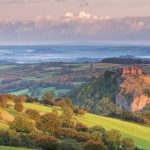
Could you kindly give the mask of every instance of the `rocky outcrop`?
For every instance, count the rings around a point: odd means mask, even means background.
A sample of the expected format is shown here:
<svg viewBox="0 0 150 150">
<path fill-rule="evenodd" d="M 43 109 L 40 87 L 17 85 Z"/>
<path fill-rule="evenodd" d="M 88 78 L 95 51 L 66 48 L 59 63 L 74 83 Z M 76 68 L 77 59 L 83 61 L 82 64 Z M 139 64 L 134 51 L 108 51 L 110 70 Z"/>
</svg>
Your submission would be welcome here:
<svg viewBox="0 0 150 150">
<path fill-rule="evenodd" d="M 118 86 L 120 87 L 119 90 L 116 95 L 116 104 L 120 106 L 126 110 L 130 110 L 134 112 L 142 109 L 148 105 L 150 105 L 150 98 L 148 96 L 144 95 L 144 90 L 146 89 L 150 89 L 150 76 L 143 76 L 145 75 L 139 76 L 134 76 L 128 75 L 130 76 L 125 75 L 123 80 L 121 84 Z"/>
<path fill-rule="evenodd" d="M 150 104 L 150 97 L 144 96 L 146 95 L 142 95 L 138 97 L 135 97 L 133 100 L 133 102 L 131 106 L 131 111 L 133 112 L 141 110 L 146 106 Z"/>
<path fill-rule="evenodd" d="M 127 102 L 126 97 L 121 94 L 122 93 L 120 93 L 116 95 L 116 104 L 121 107 L 125 110 L 129 110 L 128 111 L 130 110 L 130 106 Z"/>
</svg>

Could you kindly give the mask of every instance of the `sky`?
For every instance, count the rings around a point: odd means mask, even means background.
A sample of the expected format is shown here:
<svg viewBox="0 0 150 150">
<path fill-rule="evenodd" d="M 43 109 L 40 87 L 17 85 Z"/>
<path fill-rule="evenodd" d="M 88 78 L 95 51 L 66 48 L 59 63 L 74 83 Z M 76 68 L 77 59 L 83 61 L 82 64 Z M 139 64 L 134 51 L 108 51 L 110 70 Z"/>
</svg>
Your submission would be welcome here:
<svg viewBox="0 0 150 150">
<path fill-rule="evenodd" d="M 39 42 L 64 41 L 116 41 L 126 41 L 145 42 L 149 42 L 150 36 L 150 0 L 0 0 L 0 43 L 27 42 Z"/>
</svg>

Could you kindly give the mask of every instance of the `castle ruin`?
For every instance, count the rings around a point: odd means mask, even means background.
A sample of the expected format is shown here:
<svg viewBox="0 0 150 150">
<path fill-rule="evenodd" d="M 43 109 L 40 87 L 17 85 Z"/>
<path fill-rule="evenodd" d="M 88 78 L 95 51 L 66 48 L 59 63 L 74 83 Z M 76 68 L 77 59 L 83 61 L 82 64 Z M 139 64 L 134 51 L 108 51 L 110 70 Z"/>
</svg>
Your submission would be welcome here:
<svg viewBox="0 0 150 150">
<path fill-rule="evenodd" d="M 121 71 L 122 75 L 142 75 L 143 73 L 142 69 L 133 67 L 123 67 L 125 68 L 121 68 Z"/>
</svg>

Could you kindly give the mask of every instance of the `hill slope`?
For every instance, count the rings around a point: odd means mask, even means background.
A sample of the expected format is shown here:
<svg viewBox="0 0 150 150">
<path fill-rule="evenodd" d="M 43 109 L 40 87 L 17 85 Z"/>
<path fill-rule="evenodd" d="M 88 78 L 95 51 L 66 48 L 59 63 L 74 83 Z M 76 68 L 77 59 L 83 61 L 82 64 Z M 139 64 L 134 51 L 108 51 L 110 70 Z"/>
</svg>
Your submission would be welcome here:
<svg viewBox="0 0 150 150">
<path fill-rule="evenodd" d="M 150 127 L 148 127 L 140 125 L 133 123 L 128 122 L 119 120 L 118 119 L 114 119 L 106 117 L 99 116 L 87 113 L 82 117 L 77 117 L 79 120 L 80 121 L 84 123 L 89 127 L 97 125 L 101 126 L 107 129 L 107 130 L 111 129 L 115 129 L 120 131 L 120 132 L 123 136 L 133 138 L 135 142 L 136 146 L 137 146 L 144 149 L 149 149 L 150 147 Z M 31 108 L 36 110 L 40 112 L 41 113 L 51 112 L 52 108 L 53 107 L 48 106 L 44 106 L 40 104 L 38 104 L 24 103 L 25 109 Z M 7 113 L 13 117 L 15 115 L 15 111 L 12 109 L 8 109 L 5 114 Z M 0 125 L 1 127 L 6 128 L 7 128 L 7 122 L 1 122 Z M 5 117 L 4 115 L 3 117 Z"/>
</svg>

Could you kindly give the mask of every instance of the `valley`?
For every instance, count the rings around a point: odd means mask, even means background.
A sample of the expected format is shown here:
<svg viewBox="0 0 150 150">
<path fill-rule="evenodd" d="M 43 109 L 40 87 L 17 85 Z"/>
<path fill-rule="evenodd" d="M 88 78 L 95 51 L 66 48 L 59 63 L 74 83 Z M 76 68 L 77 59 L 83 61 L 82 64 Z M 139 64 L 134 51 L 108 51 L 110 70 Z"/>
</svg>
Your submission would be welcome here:
<svg viewBox="0 0 150 150">
<path fill-rule="evenodd" d="M 90 78 L 94 76 L 98 77 L 99 76 L 106 70 L 111 68 L 121 66 L 119 65 L 112 64 L 94 63 L 44 63 L 42 64 L 26 64 L 20 65 L 22 64 L 6 65 L 0 65 L 0 92 L 1 94 L 6 93 L 8 93 L 16 95 L 26 95 L 41 99 L 44 93 L 51 91 L 55 91 L 55 96 L 57 97 L 61 97 L 72 89 L 79 86 L 84 83 L 88 82 Z"/>
</svg>

